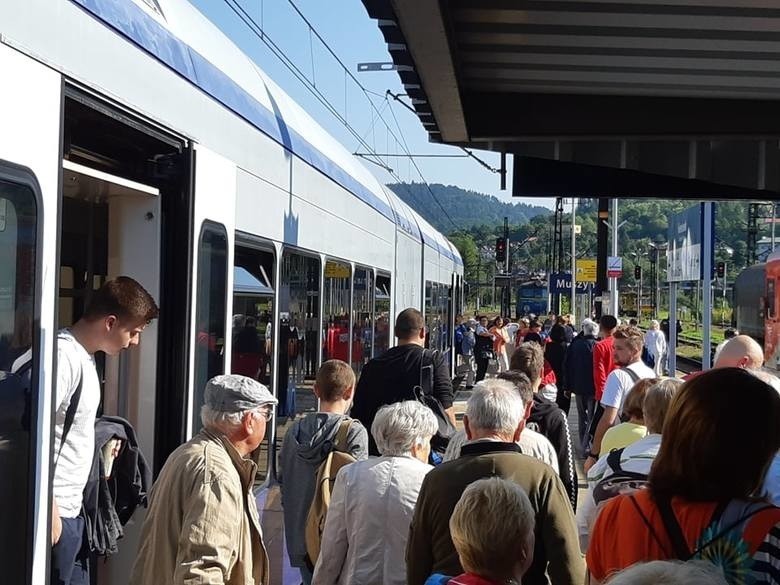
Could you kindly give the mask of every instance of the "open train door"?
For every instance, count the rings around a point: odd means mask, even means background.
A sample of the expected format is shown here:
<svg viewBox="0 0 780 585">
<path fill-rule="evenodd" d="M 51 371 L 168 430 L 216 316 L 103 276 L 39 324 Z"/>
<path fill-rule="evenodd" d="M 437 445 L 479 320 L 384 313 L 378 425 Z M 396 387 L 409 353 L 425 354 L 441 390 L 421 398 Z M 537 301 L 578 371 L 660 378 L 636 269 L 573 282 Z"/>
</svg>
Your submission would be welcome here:
<svg viewBox="0 0 780 585">
<path fill-rule="evenodd" d="M 0 535 L 0 565 L 3 569 L 3 583 L 47 583 L 50 546 L 52 413 L 53 399 L 56 281 L 57 222 L 58 218 L 62 85 L 59 74 L 4 44 L 0 44 L 0 69 L 4 77 L 0 94 L 0 515 L 3 525 Z"/>
<path fill-rule="evenodd" d="M 237 169 L 235 163 L 196 143 L 195 151 L 194 212 L 194 244 L 192 274 L 194 318 L 191 323 L 191 345 L 188 406 L 189 436 L 196 434 L 201 429 L 200 412 L 206 382 L 212 377 L 230 371 L 231 345 L 231 330 L 228 316 L 232 314 L 232 301 L 233 275 L 235 228 L 235 198 L 237 178 Z"/>
</svg>

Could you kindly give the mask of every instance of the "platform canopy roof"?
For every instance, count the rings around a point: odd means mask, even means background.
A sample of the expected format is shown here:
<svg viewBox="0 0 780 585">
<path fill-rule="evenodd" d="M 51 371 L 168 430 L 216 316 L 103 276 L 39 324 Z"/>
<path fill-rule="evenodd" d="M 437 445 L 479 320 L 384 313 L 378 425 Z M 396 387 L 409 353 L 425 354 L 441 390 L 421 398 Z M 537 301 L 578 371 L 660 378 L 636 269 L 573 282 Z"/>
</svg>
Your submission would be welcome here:
<svg viewBox="0 0 780 585">
<path fill-rule="evenodd" d="M 370 16 L 376 19 L 409 97 L 432 141 L 576 163 L 620 168 L 729 185 L 759 192 L 742 196 L 762 196 L 761 190 L 780 191 L 780 2 L 768 0 L 362 0 Z"/>
</svg>

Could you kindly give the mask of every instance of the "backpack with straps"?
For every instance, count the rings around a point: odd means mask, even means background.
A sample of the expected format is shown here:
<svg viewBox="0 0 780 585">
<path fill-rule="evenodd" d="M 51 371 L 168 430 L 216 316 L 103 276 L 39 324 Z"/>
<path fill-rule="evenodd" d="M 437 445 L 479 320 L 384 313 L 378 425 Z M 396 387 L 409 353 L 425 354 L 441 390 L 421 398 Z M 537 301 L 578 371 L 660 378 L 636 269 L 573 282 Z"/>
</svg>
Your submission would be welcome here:
<svg viewBox="0 0 780 585">
<path fill-rule="evenodd" d="M 706 560 L 720 567 L 726 575 L 733 573 L 739 574 L 747 568 L 743 564 L 749 558 L 738 544 L 739 540 L 744 543 L 744 537 L 734 537 L 734 531 L 741 531 L 748 520 L 760 513 L 775 507 L 764 502 L 733 500 L 719 504 L 715 509 L 711 519 L 698 538 L 693 551 L 689 548 L 684 532 L 677 519 L 671 504 L 671 498 L 655 495 L 653 500 L 660 514 L 664 529 L 673 548 L 670 552 L 643 511 L 632 494 L 629 499 L 653 538 L 669 558 L 684 561 L 695 559 Z M 714 546 L 725 539 L 732 541 L 729 546 Z"/>
<path fill-rule="evenodd" d="M 308 559 L 311 569 L 315 566 L 320 553 L 323 531 L 334 485 L 338 471 L 356 460 L 348 451 L 347 437 L 353 419 L 347 418 L 341 422 L 334 441 L 328 454 L 317 470 L 314 496 L 308 512 L 305 528 L 305 541 Z"/>
<path fill-rule="evenodd" d="M 587 431 L 589 442 L 591 442 L 595 436 L 596 431 L 599 422 L 604 413 L 604 408 L 600 402 L 597 402 L 595 410 Z M 627 366 L 622 367 L 618 369 L 624 372 L 632 379 L 632 386 L 637 383 L 640 379 L 639 375 Z"/>
<path fill-rule="evenodd" d="M 433 395 L 434 387 L 434 373 L 438 363 L 443 359 L 440 352 L 436 350 L 424 349 L 421 361 L 419 384 L 412 389 L 412 400 L 416 400 L 431 410 L 437 421 L 437 431 L 431 439 L 431 447 L 433 451 L 443 454 L 446 450 L 450 440 L 456 432 L 455 428 L 440 401 Z"/>
<path fill-rule="evenodd" d="M 624 470 L 621 465 L 620 460 L 624 448 L 612 450 L 608 455 L 606 461 L 613 473 L 597 482 L 593 489 L 593 497 L 597 507 L 601 506 L 612 498 L 618 495 L 630 493 L 640 489 L 647 487 L 648 479 L 647 474 Z"/>
</svg>

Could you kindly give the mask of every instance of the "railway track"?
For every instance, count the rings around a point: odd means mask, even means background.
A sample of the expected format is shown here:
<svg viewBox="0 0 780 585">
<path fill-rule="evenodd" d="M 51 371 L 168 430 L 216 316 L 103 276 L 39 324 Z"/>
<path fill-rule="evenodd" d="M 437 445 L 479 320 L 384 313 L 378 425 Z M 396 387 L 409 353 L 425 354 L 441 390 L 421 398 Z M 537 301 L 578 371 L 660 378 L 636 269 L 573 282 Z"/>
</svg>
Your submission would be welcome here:
<svg viewBox="0 0 780 585">
<path fill-rule="evenodd" d="M 681 356 L 677 356 L 676 359 L 677 370 L 678 370 L 686 374 L 696 371 L 700 371 L 702 368 L 702 364 L 701 360 L 698 360 Z"/>
</svg>

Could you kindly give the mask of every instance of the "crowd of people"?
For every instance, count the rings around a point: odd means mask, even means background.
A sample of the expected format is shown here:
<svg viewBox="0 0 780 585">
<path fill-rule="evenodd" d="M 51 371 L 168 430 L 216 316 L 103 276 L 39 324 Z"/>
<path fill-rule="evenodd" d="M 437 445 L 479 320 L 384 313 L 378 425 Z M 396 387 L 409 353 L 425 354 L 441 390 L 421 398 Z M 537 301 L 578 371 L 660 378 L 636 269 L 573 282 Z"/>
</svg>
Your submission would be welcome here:
<svg viewBox="0 0 780 585">
<path fill-rule="evenodd" d="M 622 325 L 612 316 L 584 320 L 578 329 L 569 317 L 513 323 L 480 317 L 458 323 L 456 345 L 468 392 L 461 430 L 453 408 L 454 393 L 447 356 L 425 348 L 425 324 L 419 310 L 406 308 L 395 321 L 397 345 L 366 364 L 358 381 L 349 364 L 339 360 L 324 361 L 316 376 L 317 411 L 300 416 L 286 432 L 278 461 L 287 555 L 306 585 L 408 584 L 413 585 L 584 584 L 780 583 L 780 417 L 780 380 L 762 369 L 761 347 L 746 336 L 735 335 L 720 350 L 713 369 L 682 380 L 663 376 L 664 347 L 657 322 L 645 334 L 633 323 Z M 130 584 L 187 583 L 269 584 L 271 575 L 253 490 L 256 467 L 251 455 L 263 441 L 278 399 L 259 381 L 235 374 L 213 377 L 204 388 L 200 433 L 171 453 L 153 486 Z M 68 435 L 68 404 L 84 391 L 84 408 L 93 408 L 94 351 L 118 352 L 136 344 L 145 324 L 158 315 L 154 301 L 136 282 L 123 279 L 98 292 L 85 318 L 60 336 L 61 373 L 56 433 L 64 459 L 55 466 L 54 583 L 85 583 L 75 477 L 85 475 L 74 451 L 85 438 L 84 413 Z M 579 435 L 573 443 L 567 420 L 573 395 L 579 419 Z M 588 491 L 578 502 L 577 457 L 584 461 Z"/>
</svg>

